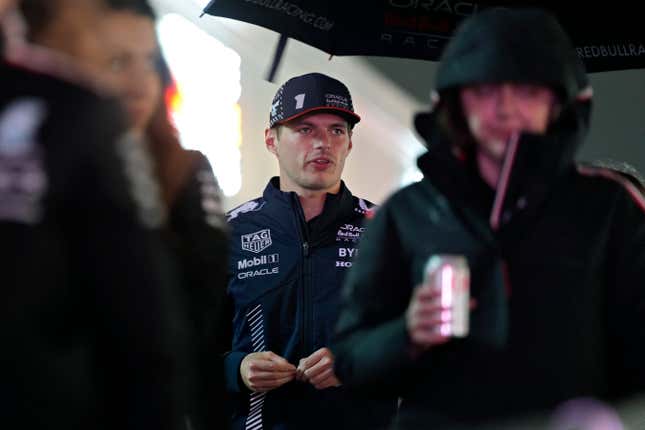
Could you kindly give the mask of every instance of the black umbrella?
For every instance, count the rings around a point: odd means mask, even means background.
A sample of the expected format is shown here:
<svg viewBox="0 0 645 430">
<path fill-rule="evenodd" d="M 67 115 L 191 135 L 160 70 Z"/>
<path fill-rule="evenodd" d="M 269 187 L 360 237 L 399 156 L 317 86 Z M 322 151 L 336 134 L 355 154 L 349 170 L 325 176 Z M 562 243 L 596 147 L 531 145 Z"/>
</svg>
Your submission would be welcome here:
<svg viewBox="0 0 645 430">
<path fill-rule="evenodd" d="M 461 20 L 485 8 L 495 6 L 541 6 L 555 14 L 574 42 L 577 53 L 584 62 L 588 72 L 645 68 L 645 31 L 642 23 L 637 18 L 636 7 L 626 1 L 573 3 L 561 1 L 565 6 L 552 6 L 545 2 L 531 1 L 394 0 L 212 0 L 204 10 L 206 14 L 230 18 L 262 26 L 281 34 L 269 81 L 272 79 L 288 38 L 293 38 L 333 55 L 363 55 L 438 60 L 446 43 Z"/>
</svg>

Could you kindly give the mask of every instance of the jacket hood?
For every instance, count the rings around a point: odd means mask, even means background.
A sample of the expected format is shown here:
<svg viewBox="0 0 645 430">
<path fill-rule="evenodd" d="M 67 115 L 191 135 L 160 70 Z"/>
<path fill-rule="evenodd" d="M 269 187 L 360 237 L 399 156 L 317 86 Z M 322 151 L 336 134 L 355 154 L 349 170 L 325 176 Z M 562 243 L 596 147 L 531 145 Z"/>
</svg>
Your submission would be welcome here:
<svg viewBox="0 0 645 430">
<path fill-rule="evenodd" d="M 508 182 L 503 188 L 503 210 L 529 198 L 535 203 L 542 201 L 560 176 L 573 167 L 574 156 L 587 134 L 591 112 L 591 90 L 582 64 L 577 57 L 570 41 L 555 19 L 543 11 L 531 9 L 494 9 L 487 10 L 466 19 L 444 52 L 437 76 L 436 89 L 432 99 L 432 110 L 416 114 L 415 127 L 430 151 L 420 159 L 419 165 L 425 176 L 438 183 L 444 192 L 460 194 L 470 185 L 457 186 L 468 176 L 463 173 L 469 164 L 455 156 L 456 145 L 438 124 L 437 117 L 442 108 L 458 101 L 455 96 L 461 86 L 487 82 L 524 82 L 548 85 L 555 89 L 561 99 L 561 111 L 558 117 L 549 127 L 545 135 L 521 134 L 517 149 L 513 154 Z M 468 160 L 470 154 L 461 154 Z"/>
<path fill-rule="evenodd" d="M 438 68 L 434 91 L 431 96 L 431 110 L 416 114 L 414 122 L 416 130 L 428 143 L 436 141 L 436 112 L 448 97 L 449 92 L 454 94 L 463 86 L 480 83 L 513 82 L 542 84 L 552 87 L 561 98 L 563 111 L 570 109 L 578 111 L 580 135 L 584 135 L 587 131 L 591 109 L 590 101 L 593 93 L 582 61 L 578 58 L 571 40 L 553 16 L 539 9 L 521 9 L 491 8 L 470 17 L 463 21 L 444 51 Z"/>
<path fill-rule="evenodd" d="M 471 84 L 509 81 L 514 82 L 527 82 L 544 84 L 554 87 L 566 102 L 573 100 L 588 84 L 583 63 L 579 60 L 571 40 L 554 17 L 541 10 L 535 9 L 519 9 L 491 8 L 470 17 L 463 22 L 444 51 L 438 68 L 435 88 L 440 93 L 449 89 Z"/>
</svg>

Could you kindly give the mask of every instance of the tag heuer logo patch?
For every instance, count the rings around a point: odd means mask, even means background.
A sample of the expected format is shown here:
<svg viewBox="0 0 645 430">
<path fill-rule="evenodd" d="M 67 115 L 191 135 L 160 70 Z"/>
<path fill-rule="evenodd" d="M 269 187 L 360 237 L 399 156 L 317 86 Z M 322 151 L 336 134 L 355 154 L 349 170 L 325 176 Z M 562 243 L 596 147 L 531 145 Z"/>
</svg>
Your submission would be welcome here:
<svg viewBox="0 0 645 430">
<path fill-rule="evenodd" d="M 250 252 L 259 253 L 267 248 L 272 245 L 271 235 L 269 229 L 265 229 L 259 231 L 241 236 L 241 245 L 242 249 Z"/>
</svg>

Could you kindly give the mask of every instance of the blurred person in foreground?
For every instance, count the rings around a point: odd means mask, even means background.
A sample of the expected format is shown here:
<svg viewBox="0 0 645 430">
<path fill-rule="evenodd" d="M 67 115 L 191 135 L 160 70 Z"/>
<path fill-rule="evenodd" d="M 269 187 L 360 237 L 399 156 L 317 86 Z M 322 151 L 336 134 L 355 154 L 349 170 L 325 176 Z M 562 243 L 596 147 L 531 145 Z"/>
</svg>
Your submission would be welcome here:
<svg viewBox="0 0 645 430">
<path fill-rule="evenodd" d="M 165 102 L 165 91 L 173 85 L 169 69 L 162 58 L 155 31 L 155 13 L 146 0 L 105 0 L 91 7 L 86 4 L 86 16 L 94 19 L 93 34 L 87 36 L 97 38 L 92 45 L 100 54 L 93 52 L 89 43 L 80 43 L 68 33 L 76 27 L 80 12 L 75 1 L 65 0 L 46 2 L 39 0 L 24 0 L 22 8 L 31 38 L 34 42 L 65 55 L 92 73 L 95 78 L 118 97 L 127 116 L 130 133 L 137 137 L 132 151 L 141 151 L 148 156 L 153 175 L 160 185 L 161 196 L 168 216 L 160 231 L 176 257 L 181 277 L 181 298 L 190 322 L 189 330 L 184 334 L 189 337 L 191 362 L 186 371 L 189 375 L 186 423 L 195 428 L 213 427 L 223 416 L 218 399 L 223 383 L 217 362 L 221 361 L 217 318 L 225 291 L 228 242 L 226 224 L 222 208 L 221 192 L 209 163 L 200 152 L 183 150 L 176 131 L 169 120 Z M 79 29 L 77 35 L 85 36 Z"/>
<path fill-rule="evenodd" d="M 225 427 L 227 421 L 224 416 L 222 399 L 224 395 L 221 370 L 222 351 L 229 349 L 222 345 L 223 336 L 219 322 L 221 309 L 226 290 L 228 243 L 228 230 L 222 206 L 222 194 L 209 162 L 201 152 L 182 149 L 178 135 L 169 119 L 165 100 L 166 92 L 173 90 L 174 83 L 170 71 L 161 54 L 155 31 L 155 13 L 146 0 L 107 0 L 108 10 L 102 17 L 102 40 L 107 58 L 107 77 L 119 96 L 128 114 L 132 131 L 141 135 L 153 159 L 156 176 L 161 184 L 162 196 L 168 211 L 166 236 L 182 268 L 182 290 L 191 327 L 191 342 L 194 359 L 190 369 L 190 395 L 187 415 L 195 430 Z"/>
<path fill-rule="evenodd" d="M 182 421 L 175 391 L 185 348 L 181 334 L 184 321 L 176 303 L 176 275 L 172 259 L 155 231 L 164 223 L 165 213 L 156 183 L 139 152 L 130 150 L 136 143 L 116 102 L 86 86 L 84 73 L 46 51 L 35 49 L 14 35 L 0 64 L 0 263 L 1 282 L 0 333 L 3 345 L 0 363 L 0 429 L 178 429 Z M 0 0 L 0 19 L 4 20 L 15 3 Z"/>
<path fill-rule="evenodd" d="M 416 116 L 417 131 L 427 141 L 428 151 L 417 160 L 425 179 L 394 193 L 368 224 L 359 255 L 347 279 L 337 333 L 335 373 L 348 387 L 360 391 L 389 393 L 401 397 L 396 429 L 481 429 L 490 422 L 548 413 L 567 400 L 584 397 L 615 401 L 645 390 L 645 200 L 628 181 L 603 169 L 576 166 L 572 158 L 588 132 L 592 93 L 582 66 L 568 37 L 554 18 L 539 10 L 494 9 L 485 10 L 465 20 L 444 52 L 438 71 L 432 111 Z M 430 256 L 441 254 L 465 255 L 471 272 L 471 293 L 474 298 L 469 336 L 462 339 L 446 337 L 439 328 L 453 317 L 442 305 L 436 285 L 423 282 L 424 267 Z"/>
<path fill-rule="evenodd" d="M 353 131 L 360 118 L 354 111 L 351 95 L 343 82 L 317 72 L 289 78 L 276 92 L 269 115 L 269 126 L 265 131 L 265 147 L 276 157 L 280 174 L 269 181 L 261 197 L 245 203 L 227 213 L 232 232 L 228 293 L 232 315 L 228 322 L 232 339 L 225 361 L 226 385 L 233 398 L 233 429 L 299 430 L 304 429 L 383 429 L 394 411 L 395 403 L 385 404 L 367 399 L 351 399 L 333 370 L 334 356 L 329 345 L 337 315 L 342 281 L 355 256 L 358 243 L 364 231 L 363 222 L 372 211 L 370 202 L 352 195 L 341 178 L 346 159 L 351 152 Z"/>
</svg>

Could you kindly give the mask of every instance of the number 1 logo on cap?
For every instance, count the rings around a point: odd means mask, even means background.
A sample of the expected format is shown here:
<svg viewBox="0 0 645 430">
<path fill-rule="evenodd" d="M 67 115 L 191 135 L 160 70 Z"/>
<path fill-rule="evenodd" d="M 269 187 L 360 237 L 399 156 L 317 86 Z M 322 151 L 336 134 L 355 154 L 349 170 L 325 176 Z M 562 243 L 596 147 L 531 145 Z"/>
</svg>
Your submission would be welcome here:
<svg viewBox="0 0 645 430">
<path fill-rule="evenodd" d="M 306 95 L 307 94 L 303 93 L 294 97 L 294 98 L 296 101 L 296 105 L 295 109 L 302 109 L 304 105 L 304 102 Z"/>
</svg>

